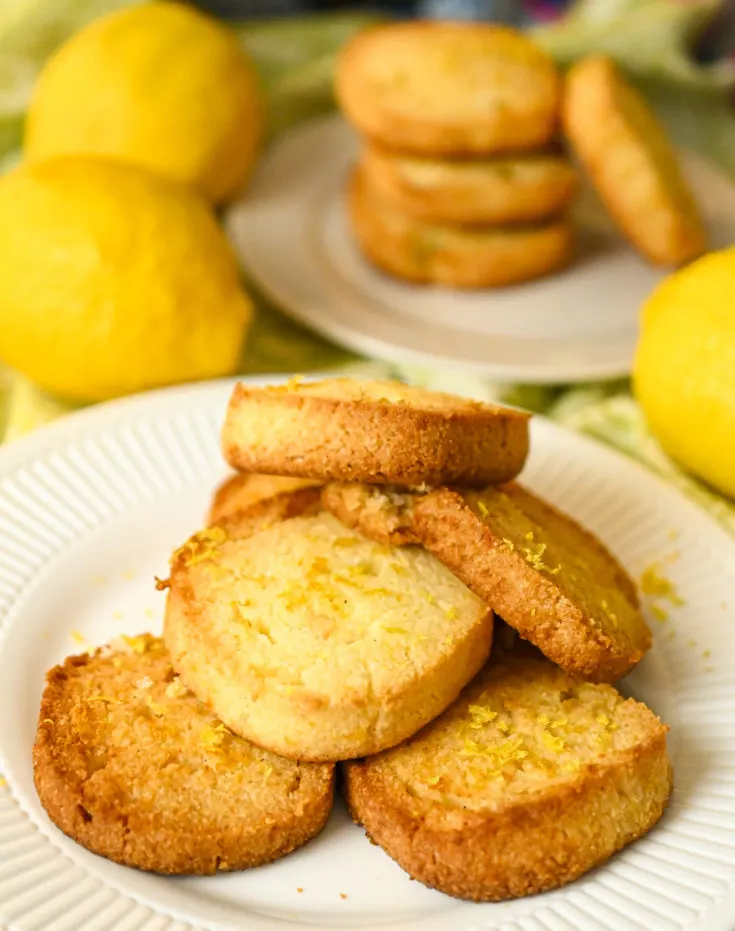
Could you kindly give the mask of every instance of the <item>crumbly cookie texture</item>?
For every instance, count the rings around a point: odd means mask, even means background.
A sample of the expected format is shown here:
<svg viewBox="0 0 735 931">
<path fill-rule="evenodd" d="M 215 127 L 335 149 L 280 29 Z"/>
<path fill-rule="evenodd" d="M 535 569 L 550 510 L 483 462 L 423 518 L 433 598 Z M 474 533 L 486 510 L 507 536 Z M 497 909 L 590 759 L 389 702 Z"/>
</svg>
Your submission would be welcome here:
<svg viewBox="0 0 735 931">
<path fill-rule="evenodd" d="M 346 522 L 375 539 L 421 543 L 523 637 L 539 647 L 546 656 L 565 669 L 596 681 L 614 681 L 628 672 L 650 648 L 651 636 L 640 609 L 636 587 L 629 575 L 601 541 L 568 516 L 515 482 L 498 488 L 492 487 L 477 491 L 439 488 L 423 493 L 406 491 L 392 498 L 380 488 L 363 485 L 328 485 L 323 492 L 324 505 Z"/>
<path fill-rule="evenodd" d="M 393 486 L 368 485 L 363 483 L 330 483 L 323 487 L 322 496 L 323 506 L 348 526 L 354 528 L 367 537 L 377 542 L 392 545 L 419 544 L 419 540 L 413 528 L 412 507 L 416 492 Z"/>
<path fill-rule="evenodd" d="M 369 144 L 361 155 L 359 164 L 368 188 L 393 208 L 428 224 L 451 224 L 475 226 L 538 222 L 560 213 L 568 207 L 577 188 L 577 173 L 570 163 L 560 155 L 542 153 L 467 160 L 455 160 L 406 156 Z"/>
<path fill-rule="evenodd" d="M 297 380 L 272 388 L 253 388 L 240 383 L 233 391 L 222 432 L 222 446 L 226 460 L 237 470 L 314 479 L 412 485 L 454 483 L 474 487 L 507 480 L 520 473 L 529 450 L 528 415 L 522 412 L 390 381 L 364 381 L 349 379 L 332 379 L 306 384 Z"/>
<path fill-rule="evenodd" d="M 338 760 L 374 753 L 409 737 L 447 707 L 487 660 L 492 642 L 493 616 L 485 604 L 429 553 L 419 548 L 391 548 L 366 539 L 318 507 L 319 489 L 308 489 L 268 501 L 192 537 L 173 557 L 164 636 L 182 680 L 235 732 L 283 756 L 315 761 Z"/>
<path fill-rule="evenodd" d="M 549 274 L 566 266 L 573 254 L 573 227 L 565 217 L 553 217 L 534 225 L 480 226 L 458 227 L 420 220 L 398 209 L 371 189 L 369 178 L 359 165 L 348 182 L 347 205 L 351 228 L 363 253 L 376 267 L 402 280 L 471 289 L 508 286 Z"/>
<path fill-rule="evenodd" d="M 543 892 L 571 882 L 649 830 L 661 818 L 672 788 L 672 774 L 666 748 L 666 727 L 646 706 L 618 694 L 611 686 L 586 683 L 541 660 L 512 656 L 488 665 L 449 710 L 408 742 L 374 757 L 344 765 L 346 796 L 354 819 L 411 877 L 452 896 L 479 901 L 495 901 Z"/>
<path fill-rule="evenodd" d="M 487 24 L 410 22 L 363 31 L 345 46 L 338 61 L 335 82 L 336 95 L 347 119 L 365 136 L 391 149 L 422 155 L 481 155 L 501 151 L 512 152 L 543 147 L 550 141 L 557 126 L 562 82 L 550 57 L 518 31 Z"/>
<path fill-rule="evenodd" d="M 334 767 L 287 761 L 236 736 L 191 694 L 174 671 L 162 640 L 147 634 L 125 638 L 90 655 L 73 656 L 49 672 L 41 706 L 34 755 L 34 778 L 39 797 L 50 818 L 63 832 L 94 853 L 139 869 L 171 874 L 211 874 L 256 866 L 284 856 L 316 835 L 325 823 L 332 805 Z"/>
<path fill-rule="evenodd" d="M 707 249 L 707 236 L 698 206 L 681 169 L 676 151 L 659 122 L 642 96 L 627 81 L 613 61 L 603 56 L 590 56 L 573 65 L 566 79 L 563 109 L 563 121 L 566 134 L 611 215 L 627 239 L 653 263 L 666 266 L 680 265 L 702 254 Z"/>
</svg>

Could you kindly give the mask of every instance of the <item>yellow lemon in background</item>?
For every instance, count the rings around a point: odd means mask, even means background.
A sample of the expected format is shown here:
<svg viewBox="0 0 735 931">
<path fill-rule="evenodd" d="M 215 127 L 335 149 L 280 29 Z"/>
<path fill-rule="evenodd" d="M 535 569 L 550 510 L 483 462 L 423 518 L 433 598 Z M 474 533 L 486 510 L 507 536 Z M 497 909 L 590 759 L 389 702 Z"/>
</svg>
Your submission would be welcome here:
<svg viewBox="0 0 735 931">
<path fill-rule="evenodd" d="M 82 29 L 59 49 L 42 71 L 33 94 L 27 118 L 24 145 L 26 159 L 35 162 L 54 155 L 75 153 L 110 155 L 142 165 L 181 182 L 192 184 L 211 202 L 220 203 L 232 198 L 244 185 L 252 172 L 264 122 L 255 70 L 230 30 L 190 7 L 170 2 L 152 2 L 115 12 Z"/>
<path fill-rule="evenodd" d="M 242 289 L 236 261 L 206 202 L 194 190 L 128 164 L 98 157 L 64 156 L 34 165 L 23 165 L 0 179 L 0 360 L 23 373 L 45 390 L 74 400 L 93 401 L 170 383 L 225 375 L 237 365 L 252 306 Z"/>
<path fill-rule="evenodd" d="M 725 494 L 735 497 L 735 247 L 706 256 L 667 278 L 652 294 L 643 309 L 640 335 L 634 365 L 634 392 L 654 433 L 671 456 Z"/>
</svg>

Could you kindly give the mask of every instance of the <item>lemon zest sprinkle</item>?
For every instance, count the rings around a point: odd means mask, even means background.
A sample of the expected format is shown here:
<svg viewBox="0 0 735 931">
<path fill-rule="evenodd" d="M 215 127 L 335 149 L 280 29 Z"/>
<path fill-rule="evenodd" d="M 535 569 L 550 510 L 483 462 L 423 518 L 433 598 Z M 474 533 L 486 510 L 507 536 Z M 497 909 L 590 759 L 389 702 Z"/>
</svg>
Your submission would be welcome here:
<svg viewBox="0 0 735 931">
<path fill-rule="evenodd" d="M 525 559 L 533 568 L 539 571 L 545 571 L 552 575 L 558 574 L 561 570 L 561 564 L 552 569 L 544 563 L 543 558 L 545 552 L 547 548 L 547 544 L 543 543 L 539 543 L 535 549 L 528 547 L 523 547 L 522 551 Z"/>
<path fill-rule="evenodd" d="M 651 612 L 654 617 L 657 621 L 661 623 L 665 623 L 669 619 L 669 615 L 668 611 L 659 605 L 653 604 L 651 607 Z"/>
<path fill-rule="evenodd" d="M 472 722 L 470 726 L 474 729 L 479 729 L 485 724 L 494 722 L 498 716 L 498 712 L 492 710 L 481 705 L 469 705 L 468 709 Z"/>
<path fill-rule="evenodd" d="M 157 717 L 163 717 L 166 712 L 166 707 L 148 698 L 146 702 L 147 706 L 153 714 Z"/>
<path fill-rule="evenodd" d="M 596 716 L 597 723 L 601 725 L 607 732 L 611 732 L 616 730 L 616 726 L 612 719 L 608 715 L 601 713 Z"/>
<path fill-rule="evenodd" d="M 182 697 L 188 694 L 189 691 L 185 685 L 181 682 L 180 677 L 176 676 L 167 686 L 165 690 L 165 694 L 167 698 L 171 698 L 173 699 Z"/>
<path fill-rule="evenodd" d="M 125 645 L 137 654 L 142 655 L 147 652 L 149 645 L 147 639 L 143 636 L 133 636 L 121 635 L 121 639 Z"/>
<path fill-rule="evenodd" d="M 673 582 L 662 574 L 660 563 L 653 563 L 645 569 L 641 576 L 640 582 L 640 586 L 643 593 L 649 596 L 668 600 L 674 607 L 682 606 L 687 603 L 678 593 Z"/>
<path fill-rule="evenodd" d="M 171 559 L 172 564 L 180 558 L 185 568 L 207 561 L 213 561 L 219 553 L 220 546 L 228 538 L 225 530 L 219 526 L 214 526 L 197 532 L 193 536 L 174 552 Z"/>
</svg>

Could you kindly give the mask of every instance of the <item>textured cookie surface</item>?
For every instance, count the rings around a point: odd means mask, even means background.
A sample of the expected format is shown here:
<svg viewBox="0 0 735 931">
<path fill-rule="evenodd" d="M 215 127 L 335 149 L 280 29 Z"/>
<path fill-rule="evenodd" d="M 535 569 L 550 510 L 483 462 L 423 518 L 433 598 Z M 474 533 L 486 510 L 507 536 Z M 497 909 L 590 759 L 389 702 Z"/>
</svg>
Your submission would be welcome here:
<svg viewBox="0 0 735 931">
<path fill-rule="evenodd" d="M 585 683 L 542 660 L 520 657 L 489 664 L 448 711 L 403 745 L 369 759 L 345 765 L 346 796 L 355 820 L 415 879 L 453 896 L 481 901 L 494 901 L 542 892 L 574 880 L 650 829 L 660 817 L 670 796 L 672 776 L 666 748 L 666 728 L 646 706 L 623 698 L 610 686 Z"/>
<path fill-rule="evenodd" d="M 498 151 L 514 151 L 544 146 L 552 136 L 557 122 L 561 84 L 552 59 L 521 34 L 502 27 L 476 24 L 414 22 L 380 27 L 362 32 L 343 49 L 336 70 L 336 94 L 345 115 L 361 133 L 392 149 L 421 154 L 480 154 Z"/>
<path fill-rule="evenodd" d="M 129 866 L 164 873 L 207 874 L 256 866 L 281 857 L 316 835 L 326 822 L 332 803 L 334 769 L 329 765 L 300 764 L 271 754 L 234 735 L 186 689 L 175 674 L 162 640 L 142 634 L 86 655 L 71 657 L 48 673 L 34 750 L 34 777 L 40 800 L 57 827 L 91 851 Z"/>
<path fill-rule="evenodd" d="M 393 382 L 336 379 L 313 383 L 292 383 L 272 388 L 251 388 L 240 383 L 233 392 L 222 433 L 224 457 L 236 470 L 325 480 L 332 479 L 413 485 L 455 483 L 473 487 L 508 480 L 520 472 L 528 452 L 528 416 L 520 412 Z"/>
<path fill-rule="evenodd" d="M 567 265 L 572 255 L 573 237 L 571 224 L 565 219 L 554 219 L 533 226 L 477 227 L 459 227 L 427 223 L 397 209 L 372 191 L 362 168 L 357 168 L 348 183 L 347 200 L 349 220 L 357 242 L 364 254 L 376 267 L 402 280 L 418 283 L 433 283 L 450 287 L 475 289 L 507 286 L 536 278 L 557 270 Z"/>
<path fill-rule="evenodd" d="M 216 491 L 211 504 L 207 523 L 212 524 L 239 511 L 247 509 L 261 501 L 283 493 L 297 490 L 319 484 L 314 480 L 248 473 L 236 473 L 221 484 Z"/>
<path fill-rule="evenodd" d="M 328 486 L 323 495 L 325 506 L 367 535 L 396 542 L 420 542 L 523 636 L 541 649 L 546 656 L 564 668 L 598 681 L 614 681 L 628 672 L 650 647 L 650 632 L 641 614 L 634 582 L 603 544 L 574 520 L 514 482 L 501 488 L 467 491 L 439 488 L 424 494 L 387 495 L 379 489 L 363 485 Z M 402 539 L 390 535 L 397 526 Z"/>
<path fill-rule="evenodd" d="M 568 206 L 577 187 L 577 173 L 563 157 L 550 154 L 541 154 L 462 161 L 412 157 L 393 153 L 375 146 L 368 146 L 359 161 L 368 187 L 397 210 L 427 223 L 469 225 L 488 225 L 538 221 L 561 212 Z"/>
<path fill-rule="evenodd" d="M 636 248 L 656 264 L 677 266 L 700 255 L 707 247 L 706 235 L 698 207 L 681 170 L 675 149 L 644 99 L 626 80 L 612 61 L 602 56 L 584 59 L 572 68 L 567 78 L 564 103 L 564 124 L 566 133 L 608 210 L 624 234 Z"/>
<path fill-rule="evenodd" d="M 390 548 L 365 539 L 313 504 L 316 489 L 267 501 L 190 539 L 173 558 L 164 637 L 184 682 L 235 732 L 283 756 L 312 760 L 337 760 L 376 752 L 410 736 L 450 704 L 486 660 L 492 641 L 492 612 L 429 553 L 419 548 Z"/>
<path fill-rule="evenodd" d="M 322 501 L 325 508 L 344 523 L 377 542 L 392 545 L 416 544 L 420 542 L 413 525 L 413 504 L 417 493 L 406 489 L 393 486 L 377 486 L 360 483 L 329 483 L 322 489 Z"/>
</svg>

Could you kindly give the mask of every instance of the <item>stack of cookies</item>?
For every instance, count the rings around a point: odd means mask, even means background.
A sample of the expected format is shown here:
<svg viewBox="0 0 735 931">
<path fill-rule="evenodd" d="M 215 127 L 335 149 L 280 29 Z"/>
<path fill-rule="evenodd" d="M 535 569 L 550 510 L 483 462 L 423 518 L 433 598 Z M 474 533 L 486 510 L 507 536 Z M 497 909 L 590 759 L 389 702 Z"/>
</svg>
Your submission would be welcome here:
<svg viewBox="0 0 735 931">
<path fill-rule="evenodd" d="M 514 481 L 529 454 L 528 416 L 520 412 L 390 382 L 338 380 L 265 388 L 235 387 L 221 437 L 225 458 L 238 472 L 215 493 L 208 525 L 174 551 L 169 578 L 157 586 L 168 591 L 163 640 L 144 633 L 66 662 L 49 673 L 35 747 L 35 778 L 40 798 L 55 823 L 87 848 L 124 864 L 165 873 L 206 873 L 247 868 L 283 856 L 319 833 L 332 807 L 335 765 L 342 765 L 345 797 L 355 820 L 415 879 L 451 895 L 485 902 L 534 893 L 570 882 L 651 828 L 663 812 L 672 787 L 665 726 L 646 706 L 621 696 L 610 684 L 631 670 L 651 644 L 634 584 L 606 547 L 575 521 Z"/>
<path fill-rule="evenodd" d="M 676 152 L 644 100 L 607 57 L 593 56 L 576 65 L 563 83 L 551 59 L 527 37 L 510 29 L 482 24 L 412 22 L 373 28 L 358 35 L 342 50 L 336 74 L 336 95 L 346 118 L 365 139 L 364 149 L 347 183 L 347 209 L 354 236 L 365 256 L 378 268 L 402 280 L 480 289 L 517 283 L 559 270 L 571 260 L 574 229 L 569 210 L 577 187 L 576 171 L 560 150 L 562 131 L 620 231 L 648 260 L 657 265 L 677 266 L 699 255 L 706 249 L 706 236 L 699 210 L 680 168 Z"/>
<path fill-rule="evenodd" d="M 348 184 L 348 212 L 357 242 L 373 264 L 401 279 L 468 288 L 508 285 L 550 273 L 568 263 L 572 250 L 572 229 L 566 213 L 576 188 L 576 173 L 564 156 L 553 151 L 561 104 L 561 80 L 550 58 L 520 33 L 498 26 L 419 22 L 382 27 L 362 33 L 345 47 L 337 69 L 336 92 L 344 114 L 365 138 L 365 148 Z"/>
</svg>

